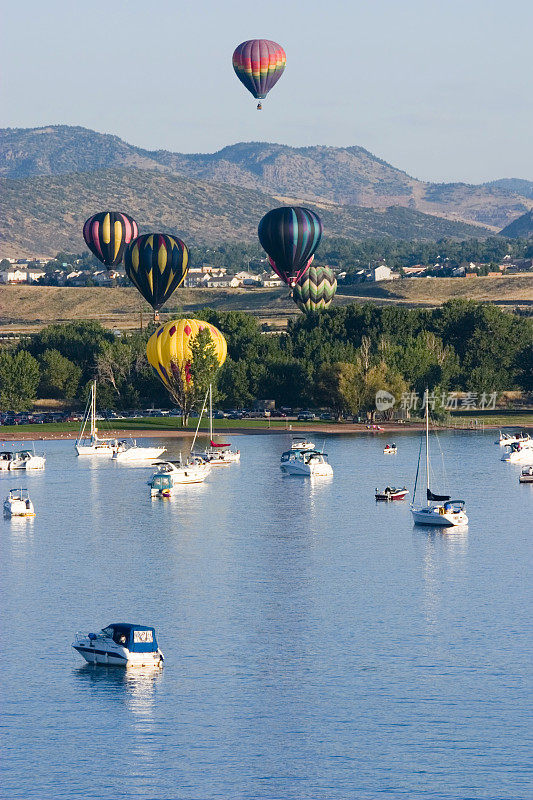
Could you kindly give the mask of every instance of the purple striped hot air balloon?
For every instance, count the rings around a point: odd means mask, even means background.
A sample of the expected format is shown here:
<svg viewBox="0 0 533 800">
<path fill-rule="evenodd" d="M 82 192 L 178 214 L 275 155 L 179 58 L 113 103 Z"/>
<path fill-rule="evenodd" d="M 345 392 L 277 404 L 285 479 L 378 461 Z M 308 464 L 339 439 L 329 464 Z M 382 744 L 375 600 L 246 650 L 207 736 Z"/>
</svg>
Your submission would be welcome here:
<svg viewBox="0 0 533 800">
<path fill-rule="evenodd" d="M 116 266 L 122 262 L 126 246 L 138 236 L 138 226 L 134 219 L 126 213 L 113 211 L 104 211 L 95 214 L 86 220 L 83 229 L 83 234 L 86 244 L 94 255 L 109 269 Z"/>
<path fill-rule="evenodd" d="M 263 39 L 255 39 L 242 42 L 233 52 L 233 68 L 238 78 L 257 100 L 264 99 L 282 75 L 286 64 L 286 54 L 282 47 L 274 41 Z M 258 102 L 257 109 L 261 110 L 262 104 Z"/>
</svg>

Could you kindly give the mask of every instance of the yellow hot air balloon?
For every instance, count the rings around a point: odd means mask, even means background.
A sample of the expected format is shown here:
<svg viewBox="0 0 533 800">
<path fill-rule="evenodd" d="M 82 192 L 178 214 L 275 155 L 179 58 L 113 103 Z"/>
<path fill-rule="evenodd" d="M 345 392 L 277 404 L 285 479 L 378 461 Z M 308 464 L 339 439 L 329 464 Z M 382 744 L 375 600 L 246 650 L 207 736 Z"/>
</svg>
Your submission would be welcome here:
<svg viewBox="0 0 533 800">
<path fill-rule="evenodd" d="M 158 328 L 156 332 L 151 336 L 147 344 L 147 357 L 150 364 L 166 388 L 172 390 L 172 379 L 176 380 L 180 378 L 183 387 L 192 386 L 192 381 L 190 371 L 193 357 L 191 347 L 192 341 L 199 331 L 207 329 L 210 333 L 219 367 L 223 364 L 227 355 L 227 343 L 221 332 L 213 325 L 205 321 L 194 319 L 182 319 L 170 321 Z"/>
</svg>

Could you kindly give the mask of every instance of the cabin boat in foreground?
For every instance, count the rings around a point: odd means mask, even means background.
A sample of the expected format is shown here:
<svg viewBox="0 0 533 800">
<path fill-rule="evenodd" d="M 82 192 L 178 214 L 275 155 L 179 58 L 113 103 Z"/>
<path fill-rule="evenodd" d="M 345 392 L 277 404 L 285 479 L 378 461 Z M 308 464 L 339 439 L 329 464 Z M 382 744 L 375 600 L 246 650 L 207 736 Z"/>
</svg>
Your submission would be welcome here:
<svg viewBox="0 0 533 800">
<path fill-rule="evenodd" d="M 126 623 L 110 624 L 98 633 L 76 633 L 75 640 L 71 646 L 90 664 L 112 666 L 163 667 L 164 656 L 158 646 L 154 628 L 145 626 Z"/>
</svg>

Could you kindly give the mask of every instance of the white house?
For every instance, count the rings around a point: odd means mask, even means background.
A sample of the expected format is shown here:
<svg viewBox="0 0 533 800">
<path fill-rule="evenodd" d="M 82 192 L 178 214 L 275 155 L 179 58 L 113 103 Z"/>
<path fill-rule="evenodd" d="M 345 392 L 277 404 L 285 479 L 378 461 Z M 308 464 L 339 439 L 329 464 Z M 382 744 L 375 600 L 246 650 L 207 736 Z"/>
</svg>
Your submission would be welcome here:
<svg viewBox="0 0 533 800">
<path fill-rule="evenodd" d="M 26 270 L 27 278 L 27 283 L 36 283 L 39 279 L 44 277 L 46 274 L 45 270 L 38 268 L 29 268 Z"/>
<path fill-rule="evenodd" d="M 240 281 L 234 276 L 226 275 L 221 276 L 209 276 L 205 284 L 207 288 L 236 288 L 240 286 Z"/>
<path fill-rule="evenodd" d="M 260 285 L 267 288 L 279 287 L 284 285 L 284 283 L 278 276 L 273 273 L 267 272 L 262 275 L 260 279 Z"/>
<path fill-rule="evenodd" d="M 25 283 L 27 280 L 27 270 L 14 266 L 12 267 L 3 269 L 0 273 L 0 283 L 5 284 L 16 284 Z"/>
<path fill-rule="evenodd" d="M 376 282 L 396 279 L 400 276 L 396 273 L 394 273 L 392 269 L 385 265 L 380 265 L 372 269 L 372 280 Z"/>
</svg>

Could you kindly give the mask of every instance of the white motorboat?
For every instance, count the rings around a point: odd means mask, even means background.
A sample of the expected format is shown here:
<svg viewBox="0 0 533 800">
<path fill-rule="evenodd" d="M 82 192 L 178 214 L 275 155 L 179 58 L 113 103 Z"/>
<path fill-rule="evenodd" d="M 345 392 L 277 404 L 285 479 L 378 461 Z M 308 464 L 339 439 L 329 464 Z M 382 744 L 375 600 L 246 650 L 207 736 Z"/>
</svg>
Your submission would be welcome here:
<svg viewBox="0 0 533 800">
<path fill-rule="evenodd" d="M 214 441 L 213 435 L 212 385 L 210 384 L 199 418 L 197 427 L 191 450 L 191 456 L 195 458 L 200 458 L 208 462 L 211 466 L 216 467 L 228 466 L 233 463 L 240 463 L 240 451 L 231 449 L 231 443 L 218 443 Z M 204 451 L 194 451 L 194 446 L 198 433 L 200 423 L 207 401 L 209 396 L 209 444 Z"/>
<path fill-rule="evenodd" d="M 91 391 L 78 437 L 75 443 L 75 448 L 78 456 L 101 456 L 112 457 L 116 451 L 125 450 L 125 445 L 119 446 L 117 439 L 102 439 L 98 437 L 98 429 L 96 425 L 96 379 L 91 383 Z M 86 430 L 88 424 L 90 425 L 89 436 L 86 435 Z"/>
<path fill-rule="evenodd" d="M 7 516 L 30 517 L 35 516 L 35 513 L 33 504 L 29 497 L 28 490 L 26 489 L 11 489 L 3 504 L 4 512 Z"/>
<path fill-rule="evenodd" d="M 519 477 L 519 483 L 533 483 L 533 466 L 529 466 L 523 468 Z"/>
<path fill-rule="evenodd" d="M 432 492 L 430 488 L 429 425 L 429 416 L 427 396 L 426 391 L 426 406 L 425 410 L 426 430 L 426 504 L 415 505 L 415 501 L 422 445 L 420 447 L 411 511 L 415 524 L 428 525 L 442 527 L 449 527 L 464 526 L 468 524 L 468 518 L 465 511 L 465 502 L 461 500 L 453 500 L 447 495 L 438 495 Z"/>
<path fill-rule="evenodd" d="M 282 454 L 281 459 L 280 468 L 284 473 L 292 475 L 325 477 L 333 475 L 333 470 L 327 459 L 327 454 L 316 450 L 307 451 L 291 449 Z"/>
<path fill-rule="evenodd" d="M 510 445 L 514 443 L 524 443 L 530 440 L 530 435 L 523 433 L 514 433 L 516 434 L 507 433 L 503 431 L 499 431 L 499 441 L 494 443 L 504 446 Z"/>
<path fill-rule="evenodd" d="M 291 450 L 299 450 L 306 451 L 315 450 L 315 444 L 309 440 L 304 437 L 296 437 L 296 436 L 292 438 Z"/>
<path fill-rule="evenodd" d="M 515 442 L 505 445 L 506 450 L 501 460 L 509 463 L 526 464 L 533 464 L 533 441 L 527 440 L 524 442 Z"/>
<path fill-rule="evenodd" d="M 180 485 L 200 483 L 204 482 L 210 471 L 210 463 L 200 458 L 192 458 L 186 462 L 178 461 L 163 461 L 159 463 L 158 469 L 154 474 L 148 483 L 150 490 L 151 496 L 167 497 L 171 496 L 175 487 Z"/>
<path fill-rule="evenodd" d="M 153 461 L 157 459 L 166 451 L 166 447 L 153 447 L 137 446 L 136 440 L 131 440 L 131 445 L 124 441 L 118 441 L 117 446 L 113 452 L 113 459 L 121 463 L 130 463 L 142 461 Z"/>
<path fill-rule="evenodd" d="M 396 454 L 397 452 L 397 448 L 394 442 L 391 445 L 387 444 L 384 449 L 383 452 L 385 454 Z"/>
<path fill-rule="evenodd" d="M 46 458 L 43 456 L 36 455 L 34 451 L 24 450 L 10 452 L 6 451 L 0 452 L 0 471 L 15 470 L 28 470 L 43 469 L 45 466 Z"/>
<path fill-rule="evenodd" d="M 10 469 L 10 465 L 13 458 L 14 453 L 11 451 L 0 451 L 0 471 L 7 471 Z"/>
<path fill-rule="evenodd" d="M 93 664 L 109 666 L 140 667 L 163 667 L 164 657 L 158 646 L 154 628 L 138 625 L 120 623 L 109 625 L 98 633 L 77 633 L 72 646 L 89 664 Z"/>
</svg>

